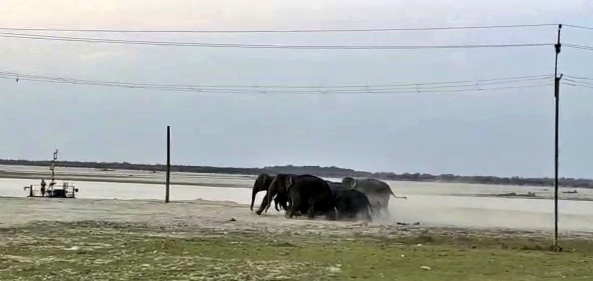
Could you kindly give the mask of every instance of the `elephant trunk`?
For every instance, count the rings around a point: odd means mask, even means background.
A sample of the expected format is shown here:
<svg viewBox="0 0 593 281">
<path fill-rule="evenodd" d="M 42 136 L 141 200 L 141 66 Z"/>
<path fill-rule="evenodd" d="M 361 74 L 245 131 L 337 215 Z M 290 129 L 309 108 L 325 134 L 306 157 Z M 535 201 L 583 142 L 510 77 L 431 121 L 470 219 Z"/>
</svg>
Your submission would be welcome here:
<svg viewBox="0 0 593 281">
<path fill-rule="evenodd" d="M 250 206 L 250 210 L 253 211 L 254 202 L 256 197 L 256 193 L 257 194 L 259 190 L 254 186 L 252 192 L 252 197 Z"/>
<path fill-rule="evenodd" d="M 250 206 L 250 210 L 253 211 L 254 202 L 257 194 L 260 191 L 264 190 L 264 182 L 267 176 L 268 175 L 262 174 L 260 174 L 257 178 L 253 186 L 252 193 L 252 197 Z"/>
</svg>

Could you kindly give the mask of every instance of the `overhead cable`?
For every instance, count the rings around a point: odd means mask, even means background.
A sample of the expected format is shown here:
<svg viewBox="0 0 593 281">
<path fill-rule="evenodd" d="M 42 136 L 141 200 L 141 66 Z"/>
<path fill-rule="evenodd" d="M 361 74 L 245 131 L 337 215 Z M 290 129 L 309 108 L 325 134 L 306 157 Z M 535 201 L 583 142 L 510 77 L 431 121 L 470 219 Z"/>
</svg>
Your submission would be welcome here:
<svg viewBox="0 0 593 281">
<path fill-rule="evenodd" d="M 550 43 L 527 43 L 505 44 L 462 45 L 413 45 L 409 46 L 403 45 L 377 45 L 373 46 L 333 45 L 284 45 L 262 44 L 234 44 L 220 43 L 188 42 L 156 41 L 132 40 L 125 40 L 82 37 L 39 35 L 0 32 L 0 37 L 41 40 L 98 43 L 122 44 L 143 45 L 189 47 L 229 48 L 284 49 L 323 49 L 346 50 L 366 50 L 373 49 L 396 50 L 433 49 L 459 49 L 482 48 L 506 48 L 531 47 L 554 46 Z"/>
<path fill-rule="evenodd" d="M 402 93 L 425 92 L 454 92 L 495 90 L 528 88 L 550 86 L 552 83 L 536 82 L 550 79 L 551 75 L 530 76 L 475 80 L 422 83 L 406 83 L 374 86 L 370 85 L 361 85 L 355 87 L 349 84 L 348 88 L 340 86 L 321 87 L 303 86 L 300 88 L 276 86 L 276 88 L 266 88 L 266 86 L 253 86 L 240 88 L 240 86 L 214 86 L 192 85 L 172 85 L 137 83 L 106 81 L 99 81 L 68 78 L 21 74 L 10 72 L 0 72 L 0 79 L 9 79 L 13 80 L 51 83 L 117 87 L 124 88 L 147 89 L 170 91 L 209 93 L 226 93 L 247 94 L 251 93 L 274 94 L 323 94 L 327 93 L 338 94 L 379 94 Z M 531 82 L 525 85 L 516 85 L 524 82 Z M 502 84 L 513 85 L 511 86 L 496 86 Z M 458 86 L 453 84 L 458 82 Z"/>
<path fill-rule="evenodd" d="M 579 49 L 593 51 L 593 46 L 580 45 L 572 44 L 562 44 L 563 47 L 565 47 Z"/>
<path fill-rule="evenodd" d="M 530 24 L 508 25 L 464 26 L 434 27 L 397 28 L 377 28 L 355 29 L 303 29 L 281 30 L 155 30 L 157 29 L 149 30 L 103 29 L 78 29 L 56 28 L 35 28 L 13 27 L 0 27 L 0 30 L 10 31 L 65 32 L 81 32 L 104 33 L 325 33 L 330 32 L 334 33 L 341 32 L 381 32 L 404 31 L 423 31 L 446 30 L 486 29 L 515 28 L 535 27 L 554 26 L 558 24 Z"/>
</svg>

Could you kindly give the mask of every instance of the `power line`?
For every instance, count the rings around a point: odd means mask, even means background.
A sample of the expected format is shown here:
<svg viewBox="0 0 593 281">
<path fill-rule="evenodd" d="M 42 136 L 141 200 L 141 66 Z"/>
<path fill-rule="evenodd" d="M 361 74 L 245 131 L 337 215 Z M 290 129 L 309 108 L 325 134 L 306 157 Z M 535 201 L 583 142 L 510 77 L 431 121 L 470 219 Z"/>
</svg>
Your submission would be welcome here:
<svg viewBox="0 0 593 281">
<path fill-rule="evenodd" d="M 576 28 L 580 29 L 593 30 L 593 27 L 582 26 L 576 25 L 564 24 L 566 25 L 562 25 L 568 27 Z"/>
<path fill-rule="evenodd" d="M 564 80 L 565 82 L 562 83 L 569 86 L 587 88 L 592 88 L 593 90 L 593 78 L 588 77 L 576 76 L 568 75 L 564 75 Z"/>
<path fill-rule="evenodd" d="M 0 37 L 28 39 L 41 40 L 98 43 L 125 44 L 140 45 L 168 46 L 187 47 L 233 48 L 253 48 L 276 49 L 332 49 L 339 50 L 343 49 L 352 50 L 365 50 L 374 49 L 397 50 L 426 49 L 458 49 L 481 48 L 500 48 L 523 47 L 531 47 L 554 46 L 550 43 L 530 43 L 508 44 L 463 45 L 418 45 L 414 46 L 394 45 L 360 46 L 333 45 L 286 45 L 256 44 L 252 45 L 248 44 L 229 44 L 219 43 L 191 42 L 152 41 L 105 39 L 99 38 L 79 37 L 39 35 L 12 33 L 4 33 L 0 32 Z"/>
<path fill-rule="evenodd" d="M 575 87 L 588 88 L 593 89 L 593 85 L 582 84 L 578 84 L 572 83 L 562 82 L 563 86 L 564 85 Z"/>
<path fill-rule="evenodd" d="M 244 88 L 217 86 L 218 87 L 194 85 L 171 85 L 130 83 L 107 81 L 98 81 L 78 79 L 32 75 L 14 75 L 14 73 L 0 72 L 0 79 L 17 79 L 26 81 L 67 84 L 73 84 L 99 86 L 105 86 L 125 88 L 148 89 L 170 91 L 210 93 L 247 94 L 251 93 L 274 94 L 305 94 L 307 93 L 318 94 L 330 93 L 335 94 L 375 94 L 408 93 L 447 92 L 484 91 L 492 90 L 513 89 L 529 88 L 550 86 L 550 83 L 545 83 L 522 85 L 498 87 L 484 87 L 504 83 L 509 84 L 549 79 L 549 75 L 515 77 L 507 78 L 485 79 L 478 83 L 469 84 L 464 81 L 465 85 L 451 85 L 451 83 L 460 83 L 458 81 L 423 83 L 414 83 L 390 85 L 371 86 L 367 85 L 361 86 L 357 86 L 361 89 L 350 89 L 326 87 L 318 87 L 318 89 L 303 89 L 285 88 L 273 89 L 271 90 L 264 87 L 256 86 L 249 88 Z"/>
<path fill-rule="evenodd" d="M 105 81 L 87 80 L 71 78 L 37 75 L 0 71 L 1 78 L 12 79 L 32 79 L 45 81 L 49 80 L 57 82 L 70 83 L 100 83 L 120 86 L 139 87 L 141 86 L 159 88 L 189 88 L 212 89 L 256 89 L 260 90 L 285 89 L 317 90 L 322 89 L 331 89 L 335 90 L 346 89 L 373 89 L 377 88 L 381 89 L 388 88 L 414 88 L 422 86 L 454 87 L 459 86 L 464 86 L 463 84 L 469 84 L 473 86 L 523 82 L 545 80 L 550 79 L 553 75 L 541 75 L 521 76 L 507 77 L 488 79 L 462 80 L 453 81 L 435 82 L 397 83 L 398 84 L 362 85 L 337 85 L 323 86 L 319 85 L 315 86 L 307 85 L 302 86 L 256 85 L 206 85 L 170 84 L 130 83 L 132 82 Z M 462 85 L 452 85 L 454 84 L 460 84 Z"/>
<path fill-rule="evenodd" d="M 593 80 L 593 78 L 589 77 L 577 76 L 568 75 L 564 75 L 564 77 L 573 79 L 586 80 Z"/>
<path fill-rule="evenodd" d="M 593 83 L 589 82 L 580 81 L 572 79 L 566 78 L 565 79 L 566 81 L 579 84 L 584 85 L 593 86 Z"/>
<path fill-rule="evenodd" d="M 593 46 L 580 45 L 572 44 L 563 44 L 562 46 L 571 48 L 587 50 L 593 50 Z"/>
<path fill-rule="evenodd" d="M 234 89 L 241 88 L 269 90 L 272 89 L 325 89 L 370 88 L 411 87 L 434 85 L 466 84 L 477 85 L 483 85 L 505 83 L 511 83 L 529 81 L 543 80 L 553 78 L 551 73 L 546 75 L 540 75 L 520 76 L 506 77 L 487 79 L 462 80 L 438 82 L 427 82 L 405 83 L 372 85 L 333 85 L 323 86 L 319 85 L 315 86 L 309 85 L 296 86 L 278 85 L 212 85 L 164 84 L 136 83 L 112 81 L 98 81 L 104 83 L 115 84 L 125 86 L 138 86 L 161 87 L 178 87 L 201 88 L 213 88 Z M 0 71 L 0 76 L 9 79 L 14 79 L 18 78 L 23 79 L 27 78 L 34 79 L 40 79 L 61 81 L 66 82 L 71 81 L 75 82 L 92 83 L 98 82 L 93 80 L 87 80 L 61 77 L 57 77 L 18 73 L 14 72 Z"/>
<path fill-rule="evenodd" d="M 427 27 L 405 28 L 379 28 L 357 29 L 305 29 L 283 30 L 134 30 L 112 29 L 73 29 L 51 28 L 29 28 L 7 27 L 0 27 L 0 30 L 13 31 L 39 31 L 62 32 L 85 32 L 108 33 L 314 33 L 337 32 L 380 32 L 403 31 L 420 31 L 443 30 L 455 30 L 478 29 L 512 28 L 538 27 L 551 26 L 555 26 L 558 24 L 521 24 L 519 25 L 500 25 L 478 26 L 461 26 L 439 27 Z"/>
</svg>

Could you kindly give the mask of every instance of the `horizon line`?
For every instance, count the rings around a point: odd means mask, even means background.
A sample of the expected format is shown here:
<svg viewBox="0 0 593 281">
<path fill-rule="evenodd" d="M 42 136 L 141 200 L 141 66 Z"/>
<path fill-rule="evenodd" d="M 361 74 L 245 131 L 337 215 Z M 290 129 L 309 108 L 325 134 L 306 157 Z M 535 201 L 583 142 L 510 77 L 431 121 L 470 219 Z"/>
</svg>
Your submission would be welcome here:
<svg viewBox="0 0 593 281">
<path fill-rule="evenodd" d="M 178 166 L 198 168 L 232 169 L 244 169 L 263 170 L 271 168 L 287 167 L 304 168 L 311 167 L 309 168 L 326 169 L 336 168 L 343 170 L 350 170 L 355 173 L 384 174 L 403 175 L 407 174 L 412 175 L 416 174 L 423 175 L 437 176 L 448 175 L 467 178 L 474 177 L 479 177 L 506 178 L 510 179 L 514 178 L 523 179 L 554 179 L 554 177 L 536 177 L 514 176 L 502 176 L 480 175 L 465 175 L 446 173 L 433 174 L 424 172 L 407 172 L 399 173 L 391 171 L 390 172 L 384 171 L 371 171 L 359 170 L 351 168 L 347 168 L 336 166 L 302 165 L 286 164 L 279 164 L 267 166 L 256 167 L 218 166 L 187 164 L 171 164 L 171 167 Z M 78 160 L 58 160 L 55 162 L 67 162 L 93 164 L 119 164 L 155 166 L 166 166 L 166 164 L 158 163 L 135 163 L 124 161 L 100 161 Z M 40 160 L 18 159 L 12 159 L 0 158 L 0 165 L 12 165 L 10 164 L 2 164 L 2 162 L 12 161 L 35 162 L 50 162 L 53 160 Z M 593 181 L 593 178 L 575 177 L 559 177 L 559 179 L 585 180 L 589 181 Z M 80 167 L 84 169 L 88 167 Z"/>
</svg>

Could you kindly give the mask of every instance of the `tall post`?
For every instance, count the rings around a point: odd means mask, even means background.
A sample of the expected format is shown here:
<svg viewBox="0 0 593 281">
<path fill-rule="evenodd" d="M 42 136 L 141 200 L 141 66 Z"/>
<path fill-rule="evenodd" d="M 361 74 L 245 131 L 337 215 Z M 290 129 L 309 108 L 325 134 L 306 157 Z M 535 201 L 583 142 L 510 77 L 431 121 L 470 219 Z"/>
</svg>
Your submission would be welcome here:
<svg viewBox="0 0 593 281">
<path fill-rule="evenodd" d="M 558 57 L 560 53 L 561 49 L 560 37 L 562 25 L 558 25 L 557 38 L 557 42 L 555 45 L 555 70 L 554 85 L 555 107 L 555 159 L 554 182 L 554 249 L 559 251 L 558 236 L 558 232 L 559 210 L 558 206 L 559 200 L 558 196 L 559 192 L 558 182 L 559 152 L 559 122 L 560 82 L 562 75 L 558 76 Z"/>
<path fill-rule="evenodd" d="M 52 191 L 55 184 L 55 171 L 56 161 L 58 158 L 58 149 L 55 149 L 54 153 L 53 154 L 53 158 L 50 164 L 51 177 L 49 187 Z"/>
<path fill-rule="evenodd" d="M 170 161 L 171 157 L 171 152 L 170 131 L 170 126 L 167 126 L 167 153 L 166 174 L 166 186 L 165 199 L 165 203 L 169 203 L 170 195 L 170 171 L 171 165 Z"/>
</svg>

